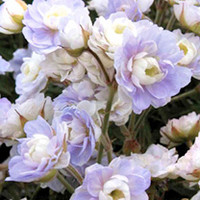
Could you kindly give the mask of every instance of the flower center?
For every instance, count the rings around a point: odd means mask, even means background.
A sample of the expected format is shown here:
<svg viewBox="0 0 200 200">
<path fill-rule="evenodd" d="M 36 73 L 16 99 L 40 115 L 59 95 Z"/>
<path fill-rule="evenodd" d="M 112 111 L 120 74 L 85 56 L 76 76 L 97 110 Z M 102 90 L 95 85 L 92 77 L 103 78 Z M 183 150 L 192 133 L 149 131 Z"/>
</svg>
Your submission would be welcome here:
<svg viewBox="0 0 200 200">
<path fill-rule="evenodd" d="M 181 51 L 183 51 L 184 55 L 184 56 L 179 62 L 180 65 L 187 65 L 191 63 L 194 58 L 195 58 L 197 54 L 197 50 L 194 44 L 186 39 L 187 38 L 184 38 L 178 42 L 178 45 Z"/>
<path fill-rule="evenodd" d="M 58 29 L 59 22 L 62 17 L 64 17 L 68 16 L 71 12 L 72 11 L 68 8 L 64 6 L 58 5 L 53 6 L 45 15 L 44 18 L 44 24 L 51 29 L 55 30 L 59 30 Z"/>
<path fill-rule="evenodd" d="M 124 199 L 125 197 L 122 191 L 121 191 L 117 189 L 117 190 L 112 191 L 110 194 L 110 195 L 113 199 L 114 200 Z"/>
<path fill-rule="evenodd" d="M 41 66 L 40 65 L 44 58 L 44 57 L 35 53 L 34 52 L 31 58 L 25 58 L 25 62 L 23 64 L 21 68 L 21 70 L 24 75 L 22 82 L 25 83 L 33 81 L 36 79 L 41 69 Z"/>
<path fill-rule="evenodd" d="M 132 67 L 132 75 L 137 77 L 141 85 L 150 85 L 161 80 L 162 79 L 164 75 L 162 72 L 156 59 L 152 57 L 143 57 L 145 58 L 141 58 L 134 60 Z"/>
<path fill-rule="evenodd" d="M 33 161 L 39 163 L 41 162 L 42 158 L 49 158 L 50 156 L 47 152 L 47 148 L 49 144 L 50 140 L 47 136 L 39 134 L 35 134 L 33 138 L 28 142 L 27 141 L 27 145 L 29 148 L 28 154 L 24 155 Z"/>
</svg>

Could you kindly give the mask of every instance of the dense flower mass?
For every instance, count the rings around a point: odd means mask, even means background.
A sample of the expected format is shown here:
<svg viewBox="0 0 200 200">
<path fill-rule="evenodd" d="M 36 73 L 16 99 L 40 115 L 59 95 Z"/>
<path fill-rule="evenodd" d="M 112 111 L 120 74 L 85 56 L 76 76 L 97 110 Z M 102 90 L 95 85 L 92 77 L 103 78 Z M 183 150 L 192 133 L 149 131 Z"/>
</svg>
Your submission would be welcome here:
<svg viewBox="0 0 200 200">
<path fill-rule="evenodd" d="M 153 0 L 116 0 L 114 1 L 110 0 L 100 1 L 96 0 L 92 0 L 90 3 L 90 8 L 95 9 L 99 15 L 100 16 L 108 17 L 113 13 L 119 12 L 121 11 L 125 12 L 125 13 L 129 19 L 136 21 L 142 19 L 143 13 L 145 13 L 149 9 L 153 2 Z"/>
<path fill-rule="evenodd" d="M 14 156 L 9 163 L 9 171 L 10 177 L 7 178 L 7 181 L 18 181 L 27 182 L 38 181 L 40 180 L 45 182 L 51 180 L 56 174 L 56 170 L 59 169 L 64 168 L 68 166 L 70 157 L 69 152 L 67 152 L 66 140 L 67 136 L 66 133 L 60 132 L 55 133 L 53 129 L 49 125 L 42 117 L 38 117 L 37 119 L 33 121 L 27 122 L 24 128 L 27 137 L 19 140 L 19 146 L 18 151 L 19 155 Z"/>
<path fill-rule="evenodd" d="M 27 40 L 33 47 L 36 51 L 48 53 L 53 51 L 59 48 L 60 43 L 59 38 L 59 25 L 62 18 L 69 18 L 73 16 L 75 11 L 79 9 L 84 9 L 84 3 L 80 0 L 47 0 L 49 1 L 41 0 L 35 0 L 32 5 L 28 5 L 27 13 L 26 11 L 23 22 L 26 25 L 23 29 L 23 33 Z M 81 12 L 81 10 L 78 11 Z"/>
<path fill-rule="evenodd" d="M 71 198 L 71 200 L 78 200 L 83 199 L 81 200 L 92 199 L 96 200 L 107 199 L 119 199 L 132 200 L 130 199 L 141 200 L 139 199 L 147 200 L 148 197 L 145 191 L 149 187 L 150 183 L 150 175 L 149 171 L 139 166 L 132 164 L 128 159 L 115 158 L 107 167 L 97 164 L 92 165 L 86 169 L 86 176 L 83 183 L 80 187 L 76 189 L 75 194 Z"/>
<path fill-rule="evenodd" d="M 38 0 L 2 0 L 0 4 L 0 147 L 2 157 L 0 165 L 0 199 L 36 199 L 40 196 L 44 200 L 50 199 L 91 200 L 190 200 L 199 200 L 200 176 L 200 102 L 199 98 L 200 88 L 200 0 Z"/>
</svg>

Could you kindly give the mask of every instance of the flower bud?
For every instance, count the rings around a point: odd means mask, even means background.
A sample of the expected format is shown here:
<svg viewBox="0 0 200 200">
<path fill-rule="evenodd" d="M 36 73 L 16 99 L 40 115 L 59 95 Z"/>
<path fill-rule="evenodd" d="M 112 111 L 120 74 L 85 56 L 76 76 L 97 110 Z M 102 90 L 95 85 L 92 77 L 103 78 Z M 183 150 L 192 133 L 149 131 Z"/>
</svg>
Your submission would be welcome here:
<svg viewBox="0 0 200 200">
<path fill-rule="evenodd" d="M 0 32 L 6 34 L 13 34 L 21 32 L 21 31 L 23 27 L 22 21 L 24 17 L 24 14 L 27 8 L 27 6 L 25 2 L 21 0 L 5 0 L 3 4 L 1 5 L 0 10 Z"/>
<path fill-rule="evenodd" d="M 178 119 L 173 119 L 168 121 L 167 125 L 161 128 L 160 132 L 162 136 L 161 141 L 161 143 L 166 144 L 170 146 L 176 146 L 187 141 L 192 140 L 197 136 L 199 131 L 200 131 L 200 115 L 198 115 L 194 112 L 191 113 L 182 117 Z"/>
</svg>

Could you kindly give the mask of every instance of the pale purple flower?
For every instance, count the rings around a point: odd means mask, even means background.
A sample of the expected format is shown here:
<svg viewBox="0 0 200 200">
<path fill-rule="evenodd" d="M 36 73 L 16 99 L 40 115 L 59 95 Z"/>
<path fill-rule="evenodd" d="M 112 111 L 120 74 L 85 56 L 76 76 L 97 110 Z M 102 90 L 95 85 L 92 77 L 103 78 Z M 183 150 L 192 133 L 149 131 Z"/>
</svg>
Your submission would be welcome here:
<svg viewBox="0 0 200 200">
<path fill-rule="evenodd" d="M 185 86 L 190 82 L 192 74 L 190 69 L 176 65 L 184 55 L 176 44 L 176 39 L 173 33 L 162 29 L 148 21 L 144 20 L 134 23 L 137 31 L 133 34 L 129 29 L 125 30 L 123 43 L 121 47 L 119 47 L 115 54 L 115 62 L 114 66 L 117 72 L 116 77 L 117 82 L 132 99 L 133 111 L 138 114 L 149 107 L 151 105 L 157 108 L 164 105 L 169 102 L 171 97 L 179 93 L 180 89 Z"/>
<path fill-rule="evenodd" d="M 109 166 L 104 166 L 97 164 L 95 164 L 87 168 L 86 169 L 86 175 L 82 185 L 76 189 L 73 195 L 70 200 L 86 200 L 90 199 L 94 200 L 105 199 L 121 199 L 132 200 L 130 199 L 139 200 L 148 200 L 148 196 L 145 191 L 150 185 L 151 180 L 150 178 L 151 176 L 149 171 L 136 165 L 133 165 L 131 161 L 130 161 L 125 158 L 121 159 L 122 158 L 116 158 L 111 162 Z"/>
<path fill-rule="evenodd" d="M 8 62 L 1 57 L 3 56 L 0 56 L 0 74 L 4 74 L 3 75 L 7 72 L 8 72 L 12 71 L 10 67 L 10 66 L 9 62 Z"/>
<path fill-rule="evenodd" d="M 29 182 L 36 181 L 42 181 L 47 182 L 51 180 L 56 175 L 57 169 L 61 169 L 67 167 L 69 163 L 69 159 L 70 157 L 69 153 L 66 148 L 66 141 L 67 135 L 61 131 L 56 131 L 56 135 L 54 130 L 43 118 L 39 116 L 36 120 L 27 122 L 24 128 L 27 138 L 19 139 L 18 151 L 19 155 L 15 156 L 10 160 L 9 165 L 9 172 L 10 176 L 5 181 Z"/>
<path fill-rule="evenodd" d="M 84 8 L 84 2 L 81 0 L 34 0 L 32 5 L 28 5 L 27 13 L 26 11 L 23 22 L 26 25 L 23 29 L 23 33 L 28 42 L 32 45 L 35 51 L 44 53 L 48 53 L 53 51 L 59 48 L 60 43 L 58 34 L 59 32 L 59 24 L 61 19 L 73 15 L 76 9 Z"/>
<path fill-rule="evenodd" d="M 138 20 L 142 19 L 143 13 L 147 11 L 150 7 L 153 4 L 154 0 L 114 0 L 116 1 L 110 0 L 101 1 L 99 0 L 91 0 L 91 2 L 89 4 L 89 8 L 91 9 L 95 9 L 97 12 L 99 16 L 103 16 L 107 18 L 113 13 L 120 12 L 122 11 L 125 12 L 128 18 L 134 21 L 138 21 Z"/>
<path fill-rule="evenodd" d="M 100 128 L 96 125 L 90 116 L 85 111 L 77 109 L 78 108 L 72 107 L 68 107 L 63 110 L 63 111 L 62 115 L 60 119 L 63 125 L 69 128 L 68 147 L 68 149 L 71 155 L 71 160 L 72 164 L 80 166 L 84 164 L 89 160 L 92 155 L 94 151 L 96 142 L 99 137 L 101 132 Z"/>
</svg>

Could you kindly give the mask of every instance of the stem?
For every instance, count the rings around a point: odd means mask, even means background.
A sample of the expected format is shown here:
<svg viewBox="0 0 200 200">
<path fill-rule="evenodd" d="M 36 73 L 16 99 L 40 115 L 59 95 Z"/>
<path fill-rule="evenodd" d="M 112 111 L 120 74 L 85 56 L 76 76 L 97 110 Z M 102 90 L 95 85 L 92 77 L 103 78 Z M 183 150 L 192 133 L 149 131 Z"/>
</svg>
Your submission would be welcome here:
<svg viewBox="0 0 200 200">
<path fill-rule="evenodd" d="M 57 175 L 58 180 L 65 186 L 65 187 L 71 194 L 74 193 L 74 189 L 63 176 L 59 173 Z"/>
<path fill-rule="evenodd" d="M 129 130 L 125 125 L 121 125 L 123 126 L 120 126 L 120 130 L 123 135 L 127 138 L 131 137 L 131 135 Z"/>
<path fill-rule="evenodd" d="M 89 48 L 88 49 L 88 50 L 95 58 L 98 62 L 103 73 L 108 84 L 109 82 L 110 84 L 110 79 L 108 74 L 104 66 L 103 65 L 102 61 L 100 59 L 96 53 L 94 52 Z"/>
<path fill-rule="evenodd" d="M 144 120 L 151 110 L 151 107 L 149 107 L 149 108 L 142 112 L 142 113 L 139 117 L 135 125 L 134 131 L 135 137 L 135 139 L 139 131 L 139 129 Z"/>
<path fill-rule="evenodd" d="M 132 134 L 133 128 L 134 130 L 135 120 L 135 114 L 133 111 L 130 118 L 129 126 L 128 124 L 128 129 Z"/>
<path fill-rule="evenodd" d="M 103 120 L 102 130 L 102 134 L 99 147 L 97 159 L 97 163 L 101 163 L 102 158 L 103 154 L 103 148 L 108 149 L 107 152 L 108 161 L 110 162 L 112 159 L 112 147 L 108 134 L 109 121 L 110 113 L 112 106 L 113 101 L 116 90 L 115 81 L 113 84 L 109 86 L 109 95 L 105 111 L 104 122 Z M 102 140 L 102 136 L 106 138 L 107 139 L 107 143 L 105 146 L 104 143 Z"/>
<path fill-rule="evenodd" d="M 67 168 L 67 169 L 71 175 L 72 175 L 76 178 L 80 185 L 82 184 L 83 180 L 83 179 L 79 172 L 70 164 Z"/>
<path fill-rule="evenodd" d="M 38 185 L 35 191 L 31 197 L 30 200 L 32 200 L 36 199 L 37 195 L 40 190 L 40 185 Z"/>
<path fill-rule="evenodd" d="M 189 96 L 192 96 L 199 92 L 199 87 L 200 85 L 199 85 L 193 89 L 189 91 L 179 95 L 172 98 L 171 101 L 172 102 L 178 101 Z"/>
<path fill-rule="evenodd" d="M 166 27 L 167 30 L 171 30 L 172 29 L 174 24 L 176 20 L 176 18 L 174 13 L 172 10 L 172 14 L 168 23 Z"/>
</svg>

